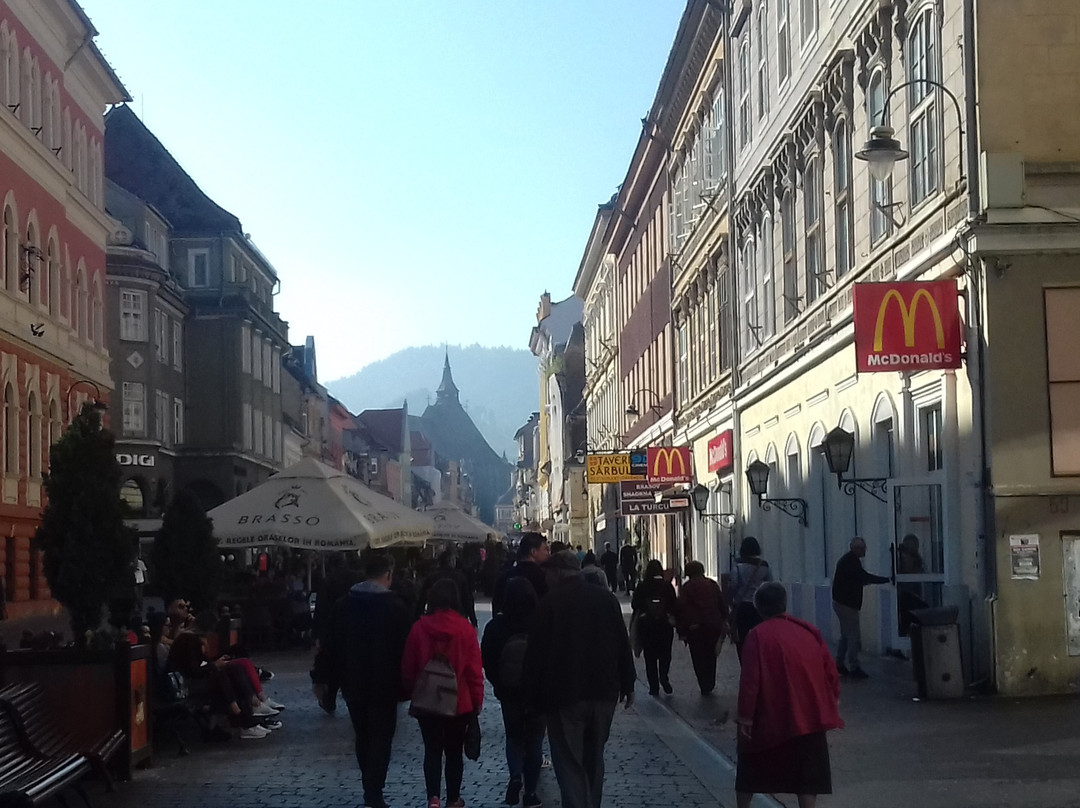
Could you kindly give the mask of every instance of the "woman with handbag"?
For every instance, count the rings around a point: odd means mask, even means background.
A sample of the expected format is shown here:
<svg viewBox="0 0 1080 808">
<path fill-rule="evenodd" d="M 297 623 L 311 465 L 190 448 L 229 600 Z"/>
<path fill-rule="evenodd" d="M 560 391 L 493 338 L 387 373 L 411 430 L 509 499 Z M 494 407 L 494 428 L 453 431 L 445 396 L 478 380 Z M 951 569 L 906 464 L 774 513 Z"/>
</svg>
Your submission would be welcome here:
<svg viewBox="0 0 1080 808">
<path fill-rule="evenodd" d="M 729 579 L 731 590 L 733 639 L 740 661 L 742 656 L 742 648 L 748 633 L 763 620 L 754 604 L 754 595 L 762 583 L 771 582 L 773 578 L 768 563 L 761 558 L 761 549 L 758 540 L 752 536 L 746 536 L 741 543 L 738 560 Z"/>
<path fill-rule="evenodd" d="M 463 754 L 466 734 L 482 707 L 484 686 L 480 648 L 474 627 L 460 613 L 460 597 L 454 580 L 444 579 L 434 583 L 428 593 L 427 612 L 413 627 L 407 639 L 402 662 L 402 679 L 406 692 L 413 694 L 409 713 L 418 719 L 424 745 L 424 771 L 429 808 L 441 808 L 440 796 L 441 770 L 445 757 L 446 800 L 448 808 L 463 808 L 465 804 L 460 795 L 464 767 Z"/>
<path fill-rule="evenodd" d="M 669 677 L 677 601 L 676 595 L 670 582 L 666 579 L 660 561 L 653 559 L 648 562 L 642 581 L 635 591 L 631 600 L 635 626 L 643 651 L 650 696 L 657 696 L 661 687 L 669 696 L 673 691 Z"/>
</svg>

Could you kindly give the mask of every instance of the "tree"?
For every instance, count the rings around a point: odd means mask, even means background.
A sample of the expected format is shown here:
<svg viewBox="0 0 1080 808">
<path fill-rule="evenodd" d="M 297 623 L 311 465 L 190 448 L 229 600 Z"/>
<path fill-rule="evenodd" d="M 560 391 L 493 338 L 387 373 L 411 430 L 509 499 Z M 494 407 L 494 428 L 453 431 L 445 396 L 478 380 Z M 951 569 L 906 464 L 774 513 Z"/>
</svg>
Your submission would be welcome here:
<svg viewBox="0 0 1080 808">
<path fill-rule="evenodd" d="M 44 481 L 48 502 L 34 540 L 35 546 L 43 551 L 45 576 L 53 596 L 68 610 L 76 643 L 80 643 L 87 633 L 100 628 L 104 606 L 113 598 L 134 597 L 134 581 L 132 567 L 137 539 L 137 531 L 125 525 L 120 490 L 122 471 L 115 458 L 113 434 L 101 427 L 100 412 L 87 402 L 61 437 L 50 449 L 50 467 Z"/>
<path fill-rule="evenodd" d="M 224 576 L 224 564 L 213 531 L 212 519 L 208 518 L 194 495 L 182 489 L 176 495 L 163 515 L 163 524 L 154 541 L 151 553 L 150 582 L 167 603 L 180 596 L 188 599 L 196 612 L 213 607 L 221 588 Z"/>
</svg>

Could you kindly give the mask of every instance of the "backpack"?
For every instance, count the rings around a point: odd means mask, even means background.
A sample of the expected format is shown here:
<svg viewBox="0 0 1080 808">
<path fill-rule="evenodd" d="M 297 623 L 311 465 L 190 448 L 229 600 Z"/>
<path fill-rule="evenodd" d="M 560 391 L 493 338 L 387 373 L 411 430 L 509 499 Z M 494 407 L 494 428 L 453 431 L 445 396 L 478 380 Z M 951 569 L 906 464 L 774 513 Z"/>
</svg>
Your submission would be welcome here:
<svg viewBox="0 0 1080 808">
<path fill-rule="evenodd" d="M 412 692 L 409 712 L 410 716 L 434 716 L 453 717 L 457 716 L 458 698 L 458 683 L 456 673 L 446 656 L 437 652 L 432 656 L 418 676 Z"/>
<path fill-rule="evenodd" d="M 500 689 L 518 690 L 523 687 L 524 669 L 524 660 L 527 647 L 528 635 L 523 633 L 518 633 L 510 636 L 504 645 L 498 661 L 498 680 Z"/>
<path fill-rule="evenodd" d="M 646 603 L 643 616 L 650 622 L 658 624 L 668 622 L 669 618 L 666 606 L 662 598 L 653 598 Z"/>
</svg>

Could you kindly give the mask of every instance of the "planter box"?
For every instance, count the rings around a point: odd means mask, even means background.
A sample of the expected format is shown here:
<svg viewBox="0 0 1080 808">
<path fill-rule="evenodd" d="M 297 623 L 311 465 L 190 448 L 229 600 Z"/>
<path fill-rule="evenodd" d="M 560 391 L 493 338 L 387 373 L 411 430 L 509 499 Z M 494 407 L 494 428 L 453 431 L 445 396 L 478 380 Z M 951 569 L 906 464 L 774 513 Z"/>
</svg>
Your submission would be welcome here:
<svg viewBox="0 0 1080 808">
<path fill-rule="evenodd" d="M 87 745 L 121 728 L 129 741 L 114 761 L 117 777 L 130 780 L 132 767 L 151 758 L 151 717 L 149 683 L 151 676 L 150 646 L 121 643 L 114 650 L 94 651 L 70 648 L 50 650 L 13 650 L 0 653 L 0 676 L 4 685 L 17 682 L 40 682 L 45 689 L 52 720 Z"/>
</svg>

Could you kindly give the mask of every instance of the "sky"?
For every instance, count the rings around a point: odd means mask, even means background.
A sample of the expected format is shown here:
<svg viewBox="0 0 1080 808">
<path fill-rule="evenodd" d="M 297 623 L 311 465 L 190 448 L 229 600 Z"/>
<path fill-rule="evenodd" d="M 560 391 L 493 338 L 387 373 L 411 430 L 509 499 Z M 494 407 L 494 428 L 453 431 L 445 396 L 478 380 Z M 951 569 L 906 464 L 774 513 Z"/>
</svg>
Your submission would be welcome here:
<svg viewBox="0 0 1080 808">
<path fill-rule="evenodd" d="M 314 334 L 321 381 L 333 381 L 408 346 L 444 343 L 526 347 L 542 291 L 559 300 L 569 295 L 597 209 L 622 183 L 683 12 L 684 0 L 204 0 L 79 0 L 100 33 L 96 42 L 133 97 L 132 107 L 206 193 L 238 218 L 282 279 L 276 303 L 295 345 Z"/>
</svg>

